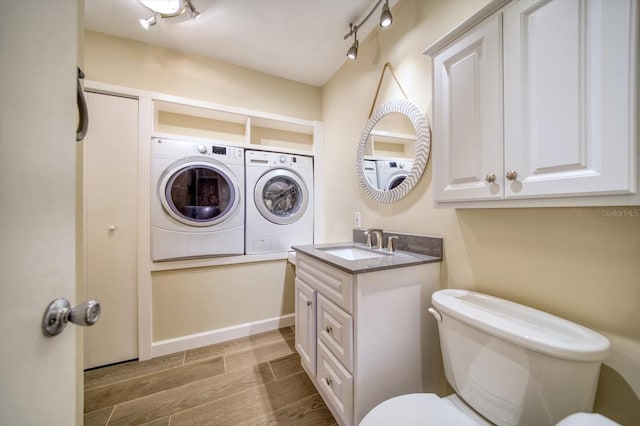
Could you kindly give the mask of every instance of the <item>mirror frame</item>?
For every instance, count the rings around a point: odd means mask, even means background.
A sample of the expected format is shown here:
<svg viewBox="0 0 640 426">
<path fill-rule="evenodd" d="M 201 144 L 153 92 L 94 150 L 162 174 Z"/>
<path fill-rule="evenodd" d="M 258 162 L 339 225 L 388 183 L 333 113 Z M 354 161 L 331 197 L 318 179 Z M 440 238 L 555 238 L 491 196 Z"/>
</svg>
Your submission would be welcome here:
<svg viewBox="0 0 640 426">
<path fill-rule="evenodd" d="M 431 148 L 431 132 L 425 114 L 415 103 L 405 99 L 394 99 L 384 103 L 375 110 L 362 131 L 357 153 L 356 163 L 357 175 L 361 186 L 368 195 L 375 200 L 382 203 L 389 203 L 397 201 L 405 197 L 415 186 L 423 174 L 429 159 Z M 371 185 L 365 177 L 363 164 L 366 144 L 375 125 L 384 117 L 391 113 L 400 113 L 407 117 L 411 122 L 416 132 L 415 157 L 412 168 L 407 177 L 396 187 L 390 190 L 381 190 Z"/>
</svg>

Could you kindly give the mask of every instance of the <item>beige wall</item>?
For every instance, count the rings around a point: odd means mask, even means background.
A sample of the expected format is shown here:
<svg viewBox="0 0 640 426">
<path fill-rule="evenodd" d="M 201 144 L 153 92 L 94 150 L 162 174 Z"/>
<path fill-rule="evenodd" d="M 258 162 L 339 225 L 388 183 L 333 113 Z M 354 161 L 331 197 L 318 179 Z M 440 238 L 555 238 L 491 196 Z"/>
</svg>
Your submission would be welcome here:
<svg viewBox="0 0 640 426">
<path fill-rule="evenodd" d="M 294 313 L 294 271 L 292 266 L 284 261 L 267 262 L 231 265 L 212 268 L 202 268 L 157 272 L 153 272 L 153 319 L 154 341 L 159 341 L 266 319 Z"/>
<path fill-rule="evenodd" d="M 85 33 L 85 63 L 87 79 L 144 90 L 153 91 L 226 105 L 246 108 L 311 120 L 321 120 L 321 89 L 315 86 L 294 82 L 237 66 L 191 54 L 153 46 L 147 44 L 90 31 Z"/>
<path fill-rule="evenodd" d="M 640 260 L 640 217 L 611 217 L 602 212 L 615 208 L 481 209 L 469 210 L 434 209 L 432 199 L 432 173 L 431 160 L 418 186 L 406 199 L 389 206 L 371 201 L 358 186 L 354 164 L 354 158 L 361 130 L 365 123 L 383 65 L 388 61 L 394 66 L 401 84 L 410 98 L 426 111 L 431 123 L 431 59 L 420 54 L 422 50 L 488 2 L 484 0 L 401 0 L 393 11 L 394 25 L 386 30 L 377 30 L 360 45 L 357 61 L 348 61 L 323 88 L 323 118 L 325 125 L 326 162 L 333 166 L 324 183 L 331 202 L 323 206 L 327 226 L 325 240 L 335 242 L 351 239 L 352 212 L 361 211 L 363 227 L 381 227 L 389 230 L 443 236 L 445 261 L 441 264 L 441 287 L 470 289 L 503 297 L 547 311 L 599 330 L 624 337 L 635 349 L 635 354 L 616 348 L 618 358 L 627 357 L 631 365 L 640 367 Z M 640 402 L 629 386 L 634 383 L 638 392 L 638 374 L 623 377 L 611 367 L 603 369 L 596 406 L 597 410 L 625 424 L 631 424 L 640 417 Z M 387 73 L 377 104 L 401 95 Z"/>
</svg>

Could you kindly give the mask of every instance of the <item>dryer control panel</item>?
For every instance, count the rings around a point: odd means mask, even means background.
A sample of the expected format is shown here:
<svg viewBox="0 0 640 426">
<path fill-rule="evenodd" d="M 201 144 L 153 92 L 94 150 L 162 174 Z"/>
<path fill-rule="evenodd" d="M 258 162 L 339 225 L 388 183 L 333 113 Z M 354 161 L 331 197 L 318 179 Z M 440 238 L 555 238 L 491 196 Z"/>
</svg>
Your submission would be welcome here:
<svg viewBox="0 0 640 426">
<path fill-rule="evenodd" d="M 263 166 L 272 168 L 275 167 L 286 167 L 296 169 L 312 169 L 313 163 L 312 158 L 307 156 L 257 151 L 246 151 L 246 164 L 249 166 L 253 165 L 258 166 Z"/>
</svg>

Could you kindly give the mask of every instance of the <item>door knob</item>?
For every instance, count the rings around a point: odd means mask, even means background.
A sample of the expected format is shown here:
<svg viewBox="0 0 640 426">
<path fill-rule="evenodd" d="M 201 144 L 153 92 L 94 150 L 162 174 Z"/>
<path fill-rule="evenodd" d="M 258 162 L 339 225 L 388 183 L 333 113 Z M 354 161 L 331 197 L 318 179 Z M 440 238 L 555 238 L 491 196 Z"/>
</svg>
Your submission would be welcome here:
<svg viewBox="0 0 640 426">
<path fill-rule="evenodd" d="M 510 171 L 506 173 L 506 178 L 511 181 L 515 180 L 516 179 L 518 175 L 516 171 Z"/>
<path fill-rule="evenodd" d="M 496 175 L 492 173 L 486 175 L 485 180 L 489 183 L 495 183 L 496 179 Z"/>
<path fill-rule="evenodd" d="M 68 322 L 83 326 L 90 326 L 96 323 L 100 316 L 101 310 L 100 304 L 97 300 L 93 299 L 75 306 L 71 307 L 70 302 L 65 298 L 58 298 L 51 302 L 46 309 L 42 319 L 42 330 L 44 335 L 48 337 L 56 336 L 62 332 L 66 326 Z"/>
</svg>

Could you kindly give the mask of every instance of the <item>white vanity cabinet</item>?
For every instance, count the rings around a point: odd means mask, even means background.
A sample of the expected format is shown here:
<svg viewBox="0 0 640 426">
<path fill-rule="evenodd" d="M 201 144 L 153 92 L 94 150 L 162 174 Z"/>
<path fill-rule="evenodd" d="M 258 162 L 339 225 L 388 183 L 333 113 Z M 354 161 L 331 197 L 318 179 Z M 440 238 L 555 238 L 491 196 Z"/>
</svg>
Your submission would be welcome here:
<svg viewBox="0 0 640 426">
<path fill-rule="evenodd" d="M 638 204 L 638 125 L 638 2 L 633 0 L 516 0 L 509 2 L 501 0 L 493 2 L 426 50 L 433 57 L 434 77 L 434 166 L 435 200 L 440 205 L 459 202 L 456 207 L 548 206 Z"/>
<path fill-rule="evenodd" d="M 427 263 L 377 271 L 352 274 L 303 253 L 297 251 L 296 284 L 296 348 L 301 356 L 302 364 L 337 421 L 342 425 L 357 425 L 370 409 L 386 399 L 405 393 L 438 391 L 440 376 L 439 360 L 440 356 L 435 323 L 426 311 L 431 305 L 431 295 L 439 286 L 439 263 Z"/>
</svg>

